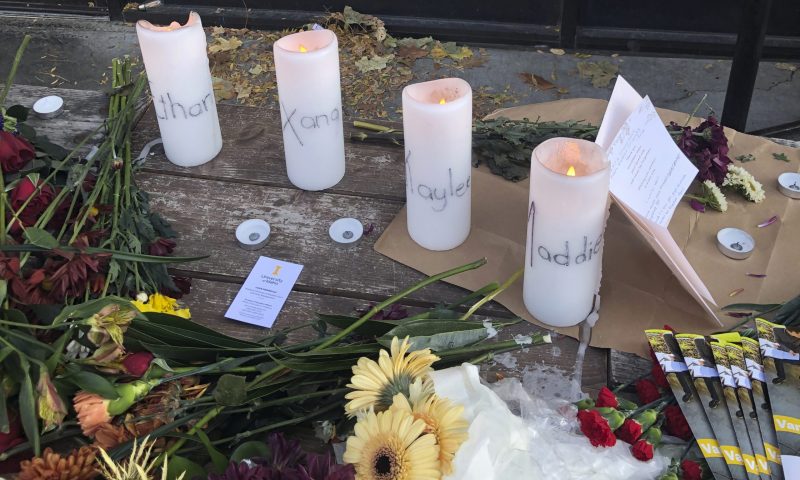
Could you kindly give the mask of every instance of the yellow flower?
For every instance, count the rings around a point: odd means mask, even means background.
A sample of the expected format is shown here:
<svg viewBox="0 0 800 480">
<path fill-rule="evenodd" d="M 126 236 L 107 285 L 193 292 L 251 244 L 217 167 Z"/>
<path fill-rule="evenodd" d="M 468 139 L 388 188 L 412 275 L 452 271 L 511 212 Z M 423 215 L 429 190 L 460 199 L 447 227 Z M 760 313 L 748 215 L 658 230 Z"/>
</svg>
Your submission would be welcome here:
<svg viewBox="0 0 800 480">
<path fill-rule="evenodd" d="M 188 308 L 182 308 L 176 299 L 157 293 L 149 295 L 148 299 L 144 302 L 138 299 L 131 302 L 140 312 L 145 313 L 150 312 L 165 313 L 181 317 L 186 319 L 190 319 L 191 315 Z"/>
<path fill-rule="evenodd" d="M 387 409 L 391 406 L 394 396 L 399 393 L 409 397 L 411 384 L 420 379 L 424 381 L 428 373 L 432 371 L 431 364 L 440 359 L 427 349 L 412 352 L 408 352 L 410 346 L 407 336 L 401 343 L 395 336 L 391 344 L 391 355 L 385 350 L 380 350 L 378 362 L 361 356 L 356 365 L 352 367 L 353 376 L 348 387 L 354 390 L 348 393 L 345 398 L 351 401 L 345 405 L 345 412 L 351 417 L 362 411 L 372 408 L 376 411 L 382 411 Z"/>
<path fill-rule="evenodd" d="M 407 412 L 390 410 L 376 414 L 370 410 L 355 426 L 355 435 L 348 438 L 343 458 L 345 462 L 353 464 L 356 470 L 356 480 L 434 480 L 442 478 L 439 466 L 439 449 L 434 435 L 423 433 L 427 426 L 423 421 L 415 419 Z"/>
<path fill-rule="evenodd" d="M 123 308 L 118 304 L 115 303 L 104 306 L 100 311 L 89 318 L 88 323 L 91 327 L 87 337 L 96 345 L 101 346 L 107 344 L 110 339 L 112 342 L 121 348 L 123 344 L 123 335 L 132 321 L 136 316 L 136 311 L 127 306 Z"/>
<path fill-rule="evenodd" d="M 453 471 L 452 464 L 453 458 L 463 442 L 467 439 L 468 422 L 463 418 L 463 406 L 455 404 L 448 399 L 439 397 L 434 394 L 415 402 L 412 394 L 412 402 L 402 395 L 397 394 L 389 411 L 404 412 L 411 415 L 416 419 L 424 421 L 426 425 L 425 433 L 430 433 L 435 436 L 440 449 L 439 458 L 442 474 L 449 475 Z"/>
</svg>

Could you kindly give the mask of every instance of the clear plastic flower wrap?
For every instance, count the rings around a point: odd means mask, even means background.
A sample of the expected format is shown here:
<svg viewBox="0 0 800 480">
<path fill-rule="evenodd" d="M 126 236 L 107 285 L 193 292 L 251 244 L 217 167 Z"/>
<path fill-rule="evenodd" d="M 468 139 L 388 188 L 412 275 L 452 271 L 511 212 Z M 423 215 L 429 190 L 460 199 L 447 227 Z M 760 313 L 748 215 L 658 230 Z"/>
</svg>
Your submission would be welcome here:
<svg viewBox="0 0 800 480">
<path fill-rule="evenodd" d="M 629 445 L 621 442 L 610 448 L 595 448 L 577 430 L 576 409 L 566 400 L 545 400 L 531 395 L 518 379 L 510 378 L 497 382 L 490 387 L 482 383 L 475 365 L 465 364 L 459 367 L 437 371 L 431 374 L 437 394 L 465 406 L 464 415 L 470 424 L 468 440 L 461 446 L 454 460 L 454 473 L 445 479 L 474 480 L 499 480 L 513 478 L 565 480 L 591 478 L 595 480 L 640 480 L 656 478 L 666 468 L 666 460 L 658 454 L 650 462 L 640 462 L 630 454 Z"/>
</svg>

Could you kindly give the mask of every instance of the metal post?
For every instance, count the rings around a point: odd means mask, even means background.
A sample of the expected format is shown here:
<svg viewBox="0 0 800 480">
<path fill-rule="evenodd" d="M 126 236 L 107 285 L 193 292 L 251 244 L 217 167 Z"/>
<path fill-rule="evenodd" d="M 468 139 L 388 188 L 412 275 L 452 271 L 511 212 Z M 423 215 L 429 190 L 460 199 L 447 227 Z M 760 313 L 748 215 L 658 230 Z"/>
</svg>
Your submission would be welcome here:
<svg viewBox="0 0 800 480">
<path fill-rule="evenodd" d="M 728 83 L 721 121 L 724 125 L 740 131 L 744 131 L 756 81 L 772 0 L 743 0 L 743 5 L 736 46 Z"/>
<path fill-rule="evenodd" d="M 575 48 L 576 44 L 576 40 L 577 26 L 579 18 L 579 0 L 562 0 L 561 5 L 561 10 L 559 43 L 561 47 L 568 48 Z"/>
<path fill-rule="evenodd" d="M 123 21 L 123 9 L 126 2 L 123 0 L 107 0 L 109 16 L 110 20 L 117 21 Z"/>
</svg>

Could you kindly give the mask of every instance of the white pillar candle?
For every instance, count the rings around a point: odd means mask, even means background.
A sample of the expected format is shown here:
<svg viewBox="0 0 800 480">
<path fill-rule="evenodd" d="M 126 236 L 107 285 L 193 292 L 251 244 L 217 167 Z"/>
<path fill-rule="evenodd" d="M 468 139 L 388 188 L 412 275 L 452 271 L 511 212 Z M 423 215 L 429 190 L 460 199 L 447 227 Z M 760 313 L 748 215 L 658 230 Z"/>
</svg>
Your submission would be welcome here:
<svg viewBox="0 0 800 480">
<path fill-rule="evenodd" d="M 440 251 L 452 249 L 463 243 L 469 235 L 471 218 L 471 153 L 472 123 L 472 92 L 468 83 L 462 79 L 448 78 L 409 85 L 403 89 L 402 96 L 407 196 L 407 225 L 410 236 L 418 244 L 426 249 Z"/>
<path fill-rule="evenodd" d="M 607 158 L 601 147 L 590 141 L 563 138 L 554 138 L 541 143 L 532 153 L 524 283 L 524 302 L 530 313 L 541 322 L 556 327 L 572 326 L 581 322 L 591 313 L 595 294 L 599 291 L 602 262 L 603 236 L 608 212 L 610 172 Z"/>
<path fill-rule="evenodd" d="M 338 45 L 337 37 L 332 31 L 323 29 L 300 32 L 282 37 L 274 43 L 273 47 L 287 171 L 290 182 L 301 189 L 314 191 L 334 187 L 345 175 L 345 161 Z"/>
<path fill-rule="evenodd" d="M 176 165 L 187 167 L 200 165 L 213 159 L 223 147 L 206 48 L 206 38 L 199 14 L 191 12 L 185 26 L 175 22 L 165 27 L 155 26 L 144 20 L 137 21 L 136 30 L 149 82 L 164 148 L 167 158 Z"/>
</svg>

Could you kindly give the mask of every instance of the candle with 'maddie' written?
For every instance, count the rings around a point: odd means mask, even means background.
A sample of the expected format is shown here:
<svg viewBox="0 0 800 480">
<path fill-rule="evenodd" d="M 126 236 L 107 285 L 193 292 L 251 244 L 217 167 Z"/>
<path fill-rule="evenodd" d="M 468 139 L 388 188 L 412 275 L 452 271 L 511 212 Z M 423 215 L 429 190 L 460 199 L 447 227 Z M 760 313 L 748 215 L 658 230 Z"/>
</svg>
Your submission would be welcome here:
<svg viewBox="0 0 800 480">
<path fill-rule="evenodd" d="M 176 165 L 187 167 L 200 165 L 213 159 L 222 148 L 222 140 L 206 50 L 206 38 L 198 13 L 191 12 L 185 26 L 175 22 L 168 26 L 156 26 L 144 20 L 137 21 L 136 30 L 153 98 L 154 108 L 167 158 Z"/>
<path fill-rule="evenodd" d="M 345 158 L 341 100 L 338 40 L 332 30 L 316 29 L 284 36 L 274 43 L 273 49 L 280 107 L 287 172 L 290 182 L 299 188 L 314 191 L 334 187 L 345 175 Z"/>
<path fill-rule="evenodd" d="M 410 236 L 418 244 L 426 249 L 439 251 L 453 249 L 465 241 L 469 235 L 471 218 L 471 149 L 472 127 L 472 92 L 468 82 L 455 78 L 448 78 L 409 85 L 404 88 L 402 95 L 407 195 L 407 225 Z"/>
<path fill-rule="evenodd" d="M 593 309 L 595 295 L 599 291 L 602 262 L 603 238 L 609 204 L 610 167 L 603 148 L 592 142 L 566 138 L 553 138 L 542 143 L 533 150 L 531 162 L 527 241 L 523 291 L 526 308 L 538 320 L 551 326 L 562 327 L 575 325 L 586 319 Z"/>
</svg>

